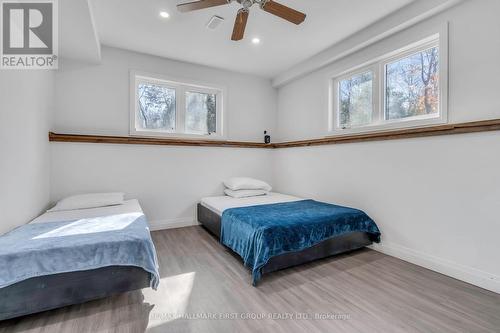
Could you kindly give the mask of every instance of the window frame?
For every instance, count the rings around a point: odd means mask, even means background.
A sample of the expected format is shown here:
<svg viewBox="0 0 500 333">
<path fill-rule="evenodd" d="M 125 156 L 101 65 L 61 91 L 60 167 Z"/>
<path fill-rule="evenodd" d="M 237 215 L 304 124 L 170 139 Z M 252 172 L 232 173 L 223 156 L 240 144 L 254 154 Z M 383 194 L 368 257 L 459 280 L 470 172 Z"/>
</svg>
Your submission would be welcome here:
<svg viewBox="0 0 500 333">
<path fill-rule="evenodd" d="M 131 136 L 155 137 L 170 138 L 214 140 L 225 140 L 227 136 L 226 133 L 226 119 L 225 108 L 226 88 L 213 84 L 184 79 L 180 79 L 167 76 L 136 71 L 131 70 L 130 73 L 130 125 L 129 132 Z M 138 108 L 138 86 L 145 83 L 155 84 L 175 90 L 176 101 L 175 110 L 175 130 L 141 130 L 136 128 L 136 124 Z M 198 134 L 186 131 L 186 122 L 185 122 L 187 110 L 186 99 L 186 92 L 193 92 L 211 94 L 216 95 L 216 116 L 217 120 L 216 129 L 216 133 L 208 134 Z"/>
<path fill-rule="evenodd" d="M 438 33 L 410 44 L 356 67 L 340 73 L 330 73 L 328 78 L 329 88 L 328 127 L 327 136 L 333 136 L 384 131 L 397 129 L 414 128 L 444 124 L 448 123 L 448 45 L 447 26 Z M 389 64 L 414 54 L 431 48 L 438 47 L 439 51 L 439 114 L 435 115 L 411 117 L 389 120 L 385 119 L 386 115 L 386 85 L 387 81 L 386 72 L 386 66 Z M 373 72 L 373 76 L 374 80 L 372 89 L 373 111 L 373 123 L 368 125 L 343 129 L 340 126 L 340 112 L 339 85 L 341 81 L 370 70 Z"/>
</svg>

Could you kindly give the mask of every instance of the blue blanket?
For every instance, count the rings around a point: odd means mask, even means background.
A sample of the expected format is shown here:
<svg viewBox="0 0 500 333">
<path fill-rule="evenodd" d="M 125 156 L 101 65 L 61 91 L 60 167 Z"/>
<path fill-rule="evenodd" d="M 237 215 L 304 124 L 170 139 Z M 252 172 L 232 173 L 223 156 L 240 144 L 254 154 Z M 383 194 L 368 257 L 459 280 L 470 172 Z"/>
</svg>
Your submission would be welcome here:
<svg viewBox="0 0 500 333">
<path fill-rule="evenodd" d="M 84 219 L 75 221 L 28 224 L 20 227 L 0 237 L 0 288 L 34 277 L 62 273 L 95 269 L 110 266 L 135 266 L 140 267 L 151 274 L 151 287 L 156 289 L 159 282 L 159 277 L 156 253 L 145 216 L 139 213 L 131 213 L 94 218 Z"/>
<path fill-rule="evenodd" d="M 261 268 L 267 263 L 270 258 L 286 253 L 304 250 L 330 238 L 352 232 L 358 231 L 370 234 L 372 241 L 380 242 L 380 232 L 373 220 L 360 210 L 309 200 L 302 200 L 293 202 L 235 208 L 225 210 L 222 215 L 221 242 L 243 257 L 244 264 L 252 269 L 253 284 L 255 285 L 261 279 Z"/>
</svg>

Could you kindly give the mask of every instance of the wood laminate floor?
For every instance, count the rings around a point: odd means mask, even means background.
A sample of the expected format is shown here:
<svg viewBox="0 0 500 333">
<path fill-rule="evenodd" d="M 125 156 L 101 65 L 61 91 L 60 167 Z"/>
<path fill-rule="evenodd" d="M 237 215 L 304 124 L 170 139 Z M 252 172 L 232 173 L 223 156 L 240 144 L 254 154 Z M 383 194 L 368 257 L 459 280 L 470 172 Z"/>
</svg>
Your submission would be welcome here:
<svg viewBox="0 0 500 333">
<path fill-rule="evenodd" d="M 158 291 L 146 289 L 8 321 L 0 322 L 0 332 L 241 332 L 494 332 L 500 332 L 500 295 L 479 288 L 368 249 L 326 259 L 267 275 L 257 288 L 251 287 L 251 277 L 238 258 L 222 246 L 200 226 L 152 232 L 160 263 L 161 282 Z"/>
</svg>

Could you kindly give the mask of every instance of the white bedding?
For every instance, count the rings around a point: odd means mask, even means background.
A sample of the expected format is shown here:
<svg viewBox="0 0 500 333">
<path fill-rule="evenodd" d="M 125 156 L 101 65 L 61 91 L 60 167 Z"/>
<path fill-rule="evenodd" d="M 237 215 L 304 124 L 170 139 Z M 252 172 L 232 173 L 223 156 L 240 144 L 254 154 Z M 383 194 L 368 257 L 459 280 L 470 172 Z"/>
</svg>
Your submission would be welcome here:
<svg viewBox="0 0 500 333">
<path fill-rule="evenodd" d="M 245 207 L 257 205 L 280 203 L 297 201 L 303 199 L 298 197 L 272 192 L 267 195 L 250 197 L 242 198 L 235 198 L 228 196 L 224 196 L 208 197 L 201 199 L 201 205 L 211 210 L 221 216 L 225 210 L 230 208 Z"/>
<path fill-rule="evenodd" d="M 69 221 L 90 218 L 102 217 L 106 216 L 123 214 L 136 213 L 144 214 L 139 202 L 135 199 L 125 201 L 120 205 L 83 209 L 63 211 L 47 212 L 31 221 L 30 223 L 42 223 L 64 221 Z"/>
</svg>

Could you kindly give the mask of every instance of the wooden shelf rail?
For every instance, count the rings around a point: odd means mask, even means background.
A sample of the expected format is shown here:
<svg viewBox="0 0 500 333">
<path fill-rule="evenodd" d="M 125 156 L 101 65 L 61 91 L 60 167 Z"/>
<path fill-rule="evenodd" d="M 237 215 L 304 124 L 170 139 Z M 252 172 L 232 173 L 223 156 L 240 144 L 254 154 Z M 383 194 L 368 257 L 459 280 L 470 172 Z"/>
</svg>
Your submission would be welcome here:
<svg viewBox="0 0 500 333">
<path fill-rule="evenodd" d="M 111 136 L 89 135 L 65 134 L 49 133 L 49 141 L 54 142 L 99 143 L 114 144 L 149 145 L 182 146 L 230 147 L 237 148 L 258 148 L 271 149 L 314 146 L 360 142 L 402 139 L 435 136 L 450 135 L 494 131 L 500 131 L 500 119 L 489 120 L 443 125 L 419 128 L 415 128 L 360 134 L 335 136 L 318 139 L 285 142 L 268 144 L 253 142 L 203 140 L 156 138 L 125 136 Z"/>
<path fill-rule="evenodd" d="M 210 140 L 177 139 L 140 137 L 128 136 L 111 136 L 89 135 L 67 134 L 60 134 L 49 132 L 49 141 L 54 142 L 65 142 L 88 143 L 124 144 L 135 145 L 153 145 L 176 146 L 195 146 L 218 147 L 251 148 L 265 148 L 272 149 L 272 145 L 263 143 L 251 142 L 226 141 Z"/>
</svg>

